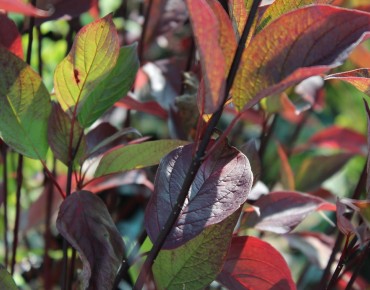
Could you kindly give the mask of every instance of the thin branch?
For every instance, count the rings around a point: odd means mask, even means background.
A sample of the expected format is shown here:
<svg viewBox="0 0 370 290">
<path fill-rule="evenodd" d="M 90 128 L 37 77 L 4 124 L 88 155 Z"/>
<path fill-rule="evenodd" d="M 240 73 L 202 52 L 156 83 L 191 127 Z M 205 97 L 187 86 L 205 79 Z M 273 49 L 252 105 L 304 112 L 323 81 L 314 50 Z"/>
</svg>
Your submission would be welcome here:
<svg viewBox="0 0 370 290">
<path fill-rule="evenodd" d="M 138 52 L 138 56 L 141 63 L 143 60 L 143 56 L 145 48 L 145 40 L 147 32 L 148 25 L 149 19 L 151 12 L 153 4 L 153 0 L 149 0 L 149 3 L 145 14 L 143 28 L 141 35 L 141 37 L 139 43 Z"/>
<path fill-rule="evenodd" d="M 357 265 L 357 266 L 351 277 L 351 278 L 346 287 L 345 290 L 349 290 L 353 289 L 352 287 L 357 278 L 358 275 L 366 260 L 366 259 L 370 252 L 370 242 L 369 242 L 366 247 L 361 256 L 361 258 Z"/>
<path fill-rule="evenodd" d="M 228 99 L 229 93 L 235 78 L 245 46 L 246 41 L 251 30 L 252 25 L 257 14 L 258 8 L 262 0 L 255 0 L 252 5 L 249 16 L 235 54 L 227 79 L 222 103 L 218 110 L 212 115 L 202 140 L 187 172 L 177 200 L 164 226 L 155 242 L 144 263 L 138 278 L 134 287 L 134 289 L 141 290 L 145 284 L 147 276 L 151 271 L 151 267 L 154 261 L 162 247 L 168 235 L 172 229 L 178 218 L 188 194 L 188 192 L 203 161 L 210 140 L 214 129 L 218 122 L 222 114 L 224 105 Z"/>
<path fill-rule="evenodd" d="M 9 263 L 9 254 L 8 233 L 8 183 L 8 179 L 7 154 L 7 145 L 4 144 L 6 143 L 2 143 L 1 150 L 3 165 L 3 194 L 4 216 L 4 240 L 5 262 L 4 260 L 5 267 L 7 267 Z"/>
</svg>

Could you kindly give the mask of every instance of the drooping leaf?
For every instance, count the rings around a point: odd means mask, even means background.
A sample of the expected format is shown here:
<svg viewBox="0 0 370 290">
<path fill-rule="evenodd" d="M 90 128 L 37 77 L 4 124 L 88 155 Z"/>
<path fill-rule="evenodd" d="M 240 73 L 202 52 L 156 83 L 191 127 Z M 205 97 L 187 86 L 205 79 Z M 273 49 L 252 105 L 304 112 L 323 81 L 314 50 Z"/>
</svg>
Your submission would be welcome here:
<svg viewBox="0 0 370 290">
<path fill-rule="evenodd" d="M 59 104 L 53 103 L 52 107 L 52 111 L 49 119 L 48 126 L 48 141 L 51 149 L 56 158 L 63 162 L 64 164 L 68 165 L 68 162 L 72 160 L 78 162 L 83 156 L 86 152 L 86 147 L 87 147 L 83 129 L 75 119 L 73 125 L 71 119 L 67 113 L 63 111 Z M 76 153 L 76 150 L 78 145 L 78 149 Z M 71 136 L 71 130 L 73 131 Z"/>
<path fill-rule="evenodd" d="M 268 7 L 261 18 L 258 25 L 257 31 L 260 31 L 265 28 L 268 24 L 282 15 L 288 12 L 298 8 L 312 4 L 329 4 L 334 1 L 332 0 L 292 0 L 288 1 L 284 0 L 275 0 L 272 4 L 268 6 Z"/>
<path fill-rule="evenodd" d="M 327 148 L 347 151 L 350 153 L 364 155 L 366 147 L 366 137 L 363 135 L 353 130 L 339 127 L 335 125 L 322 130 L 315 134 L 310 138 L 306 144 L 297 148 L 299 151 L 304 150 L 311 146 L 322 148 Z"/>
<path fill-rule="evenodd" d="M 31 5 L 25 3 L 20 0 L 0 0 L 0 10 L 4 10 L 8 12 L 12 12 L 19 13 L 25 15 L 37 17 L 45 17 L 49 15 L 49 12 L 38 9 Z"/>
<path fill-rule="evenodd" d="M 303 191 L 309 191 L 315 189 L 322 184 L 322 182 L 329 178 L 338 171 L 353 157 L 353 153 L 340 153 L 327 156 L 322 155 L 320 156 L 315 156 L 306 158 L 302 163 L 296 175 L 296 189 Z"/>
<path fill-rule="evenodd" d="M 56 96 L 64 111 L 74 111 L 76 106 L 78 106 L 80 102 L 84 102 L 89 96 L 109 74 L 116 64 L 119 53 L 119 42 L 117 33 L 112 20 L 112 15 L 108 15 L 89 24 L 82 28 L 76 36 L 71 50 L 66 58 L 57 66 L 54 76 L 54 83 Z"/>
<path fill-rule="evenodd" d="M 1 263 L 0 266 L 0 289 L 3 290 L 17 290 L 18 288 L 13 279 L 12 276 Z"/>
<path fill-rule="evenodd" d="M 153 268 L 153 273 L 158 289 L 162 289 L 173 290 L 186 288 L 187 289 L 203 289 L 213 281 L 221 270 L 232 238 L 232 233 L 240 214 L 240 209 L 233 214 L 218 224 L 212 225 L 207 228 L 199 235 L 178 248 L 171 250 L 161 250 L 155 261 Z"/>
<path fill-rule="evenodd" d="M 356 87 L 359 90 L 368 95 L 370 95 L 370 69 L 362 68 L 350 71 L 328 75 L 325 79 L 326 80 L 334 79 L 338 79 L 349 83 Z"/>
<path fill-rule="evenodd" d="M 288 191 L 283 191 L 279 192 L 273 192 L 267 195 L 262 196 L 252 205 L 258 209 L 252 212 L 247 212 L 244 218 L 246 222 L 245 226 L 277 233 L 281 234 L 290 232 L 311 213 L 315 211 L 324 210 L 335 211 L 336 209 L 335 205 L 324 200 L 318 197 L 298 192 Z"/>
<path fill-rule="evenodd" d="M 233 238 L 223 269 L 216 279 L 229 289 L 251 289 L 266 290 L 270 289 L 281 290 L 294 290 L 296 287 L 293 281 L 290 270 L 287 264 L 281 254 L 269 244 L 257 238 L 249 236 L 237 237 Z"/>
<path fill-rule="evenodd" d="M 114 149 L 106 153 L 101 160 L 95 173 L 95 177 L 99 177 L 105 175 L 141 168 L 158 164 L 163 156 L 167 154 L 179 146 L 187 144 L 189 142 L 178 140 L 158 140 L 156 141 L 150 141 L 139 144 L 133 144 Z"/>
<path fill-rule="evenodd" d="M 57 225 L 58 230 L 61 234 L 77 251 L 83 263 L 82 278 L 83 289 L 112 289 L 115 277 L 118 270 L 124 257 L 124 246 L 123 241 L 104 203 L 100 198 L 88 191 L 79 191 L 73 193 L 63 201 L 58 214 Z"/>
<path fill-rule="evenodd" d="M 81 101 L 78 112 L 78 119 L 84 128 L 88 127 L 94 123 L 97 119 L 117 101 L 125 96 L 130 89 L 135 79 L 135 77 L 139 67 L 139 62 L 137 54 L 137 44 L 132 44 L 134 45 L 126 46 L 121 48 L 117 62 L 112 70 L 109 74 L 95 89 L 89 96 Z"/>
<path fill-rule="evenodd" d="M 219 43 L 220 35 L 220 24 L 216 16 L 206 0 L 187 0 L 186 2 L 188 7 L 190 19 L 192 24 L 193 31 L 197 47 L 199 51 L 203 77 L 208 97 L 207 98 L 209 107 L 205 108 L 205 113 L 212 113 L 219 107 L 225 87 L 226 63 L 224 55 Z"/>
<path fill-rule="evenodd" d="M 0 14 L 0 44 L 7 48 L 7 49 L 20 58 L 23 59 L 23 52 L 21 40 L 21 36 L 14 22 L 4 14 Z"/>
<path fill-rule="evenodd" d="M 240 109 L 248 109 L 267 96 L 278 93 L 295 84 L 309 77 L 322 74 L 332 68 L 341 64 L 351 50 L 358 44 L 370 36 L 370 13 L 368 13 L 325 5 L 316 5 L 298 9 L 283 15 L 273 22 L 265 29 L 255 36 L 243 54 L 242 61 L 243 65 L 239 69 L 232 92 L 235 105 Z"/>
<path fill-rule="evenodd" d="M 0 135 L 4 142 L 16 151 L 28 157 L 36 159 L 44 159 L 48 148 L 47 135 L 47 122 L 50 113 L 51 107 L 49 94 L 42 81 L 39 75 L 35 72 L 24 62 L 19 58 L 10 52 L 4 47 L 0 46 Z"/>
<path fill-rule="evenodd" d="M 246 200 L 252 185 L 252 175 L 249 162 L 245 155 L 226 144 L 222 144 L 219 149 L 204 161 L 199 170 L 189 191 L 187 199 L 176 223 L 167 237 L 163 249 L 170 249 L 182 245 L 196 236 L 209 226 L 220 222 L 236 211 Z M 175 205 L 188 169 L 192 161 L 192 155 L 194 148 L 193 143 L 174 150 L 163 158 L 157 171 L 155 182 L 155 190 L 146 208 L 145 221 L 147 232 L 152 241 L 155 241 L 166 222 L 171 211 Z M 212 141 L 209 146 L 213 145 Z"/>
</svg>

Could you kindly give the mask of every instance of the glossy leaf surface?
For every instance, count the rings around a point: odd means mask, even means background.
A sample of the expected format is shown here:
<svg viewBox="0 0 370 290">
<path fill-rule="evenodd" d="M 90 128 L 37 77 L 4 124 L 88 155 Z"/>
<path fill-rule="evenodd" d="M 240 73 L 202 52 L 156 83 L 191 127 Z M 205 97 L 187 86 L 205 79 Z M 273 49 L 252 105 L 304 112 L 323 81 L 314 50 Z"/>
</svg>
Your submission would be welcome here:
<svg viewBox="0 0 370 290">
<path fill-rule="evenodd" d="M 7 48 L 7 49 L 20 58 L 23 59 L 23 52 L 21 40 L 21 36 L 19 32 L 15 23 L 9 18 L 4 14 L 0 14 L 0 44 Z"/>
<path fill-rule="evenodd" d="M 78 162 L 86 151 L 86 147 L 87 147 L 83 129 L 75 119 L 72 130 L 72 121 L 68 114 L 63 111 L 59 104 L 53 103 L 52 108 L 52 112 L 49 119 L 48 130 L 48 141 L 54 155 L 54 156 L 65 164 L 67 165 L 71 157 L 73 160 Z M 77 148 L 78 145 L 78 151 L 75 152 Z M 71 130 L 73 131 L 71 136 Z"/>
<path fill-rule="evenodd" d="M 89 24 L 82 28 L 76 36 L 71 50 L 68 55 L 57 67 L 54 76 L 55 93 L 58 100 L 62 107 L 65 111 L 69 110 L 73 111 L 80 102 L 85 102 L 89 96 L 108 75 L 115 66 L 119 52 L 119 47 L 118 36 L 112 20 L 112 16 L 108 15 Z"/>
<path fill-rule="evenodd" d="M 370 69 L 362 68 L 363 69 L 358 69 L 350 71 L 339 73 L 329 75 L 325 78 L 326 80 L 335 79 L 341 80 L 351 84 L 357 88 L 359 90 L 368 95 L 370 95 Z"/>
<path fill-rule="evenodd" d="M 113 149 L 105 154 L 101 160 L 94 177 L 99 177 L 105 175 L 141 168 L 158 164 L 162 157 L 179 146 L 187 144 L 189 142 L 178 140 L 159 140 L 155 141 L 150 141 L 139 144 L 135 144 Z"/>
<path fill-rule="evenodd" d="M 78 113 L 78 119 L 84 128 L 88 127 L 94 123 L 97 119 L 117 101 L 125 96 L 130 89 L 135 79 L 135 77 L 139 67 L 139 62 L 137 54 L 137 44 L 132 45 L 121 48 L 117 62 L 112 70 L 109 74 L 95 89 L 88 97 L 81 101 Z"/>
<path fill-rule="evenodd" d="M 220 223 L 208 227 L 198 236 L 179 247 L 173 250 L 162 250 L 156 259 L 153 268 L 153 273 L 158 289 L 164 289 L 173 290 L 185 288 L 194 289 L 203 289 L 213 281 L 221 270 L 225 258 L 232 238 L 232 233 L 240 214 L 239 210 Z"/>
<path fill-rule="evenodd" d="M 253 289 L 266 290 L 270 289 L 281 290 L 292 290 L 296 288 L 287 264 L 281 254 L 268 243 L 254 237 L 237 237 L 233 238 L 223 269 L 217 279 L 225 286 L 230 289 Z"/>
<path fill-rule="evenodd" d="M 20 0 L 0 0 L 0 9 L 4 10 L 8 12 L 12 12 L 19 13 L 25 15 L 37 17 L 44 17 L 49 15 L 49 12 L 38 9 L 33 6 L 29 4 L 27 4 Z"/>
<path fill-rule="evenodd" d="M 320 210 L 324 210 L 335 211 L 336 209 L 335 205 L 315 196 L 291 191 L 282 191 L 280 192 L 274 192 L 260 197 L 252 206 L 259 209 L 253 212 L 248 212 L 244 217 L 246 221 L 246 226 L 255 228 L 260 230 L 264 230 L 281 234 L 290 232 L 312 212 Z"/>
<path fill-rule="evenodd" d="M 255 36 L 243 54 L 242 60 L 243 66 L 239 70 L 233 88 L 233 96 L 235 105 L 240 109 L 248 109 L 265 97 L 280 92 L 293 85 L 311 76 L 322 74 L 332 68 L 341 64 L 348 54 L 356 45 L 370 36 L 370 13 L 351 10 L 325 5 L 315 5 L 295 10 L 280 17 L 273 22 L 265 29 Z"/>
<path fill-rule="evenodd" d="M 167 238 L 163 248 L 168 249 L 175 248 L 182 245 L 196 236 L 209 226 L 220 222 L 236 211 L 246 200 L 252 185 L 252 174 L 249 162 L 245 155 L 232 147 L 222 143 L 219 149 L 203 162 L 195 178 L 179 217 Z M 165 224 L 169 214 L 175 205 L 187 172 L 192 160 L 193 143 L 174 150 L 163 158 L 158 169 L 155 181 L 155 190 L 146 208 L 145 221 L 147 232 L 152 241 L 155 241 L 160 231 Z"/>
<path fill-rule="evenodd" d="M 19 58 L 10 52 L 4 47 L 0 46 L 0 135 L 4 142 L 16 151 L 28 157 L 36 159 L 44 159 L 48 148 L 47 135 L 47 123 L 51 107 L 49 94 L 40 77 L 32 68 Z"/>
<path fill-rule="evenodd" d="M 57 227 L 62 236 L 76 249 L 83 263 L 82 278 L 83 289 L 111 289 L 118 269 L 124 256 L 124 245 L 121 237 L 104 203 L 100 198 L 88 191 L 79 191 L 73 193 L 63 201 L 58 214 Z"/>
</svg>

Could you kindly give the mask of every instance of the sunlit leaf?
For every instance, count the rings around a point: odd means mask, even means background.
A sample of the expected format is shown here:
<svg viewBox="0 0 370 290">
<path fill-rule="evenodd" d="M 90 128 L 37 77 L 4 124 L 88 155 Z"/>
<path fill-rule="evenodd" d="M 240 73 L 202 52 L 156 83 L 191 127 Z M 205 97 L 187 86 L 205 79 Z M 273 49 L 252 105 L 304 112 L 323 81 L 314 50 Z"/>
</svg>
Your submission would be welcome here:
<svg viewBox="0 0 370 290">
<path fill-rule="evenodd" d="M 36 17 L 45 17 L 49 15 L 49 12 L 38 9 L 33 6 L 29 4 L 27 4 L 20 0 L 0 0 L 0 10 L 4 10 L 8 12 L 13 12 Z"/>
<path fill-rule="evenodd" d="M 16 151 L 28 157 L 36 159 L 44 159 L 48 148 L 47 135 L 47 123 L 51 108 L 49 93 L 45 87 L 39 75 L 35 72 L 24 62 L 19 58 L 10 52 L 4 47 L 0 46 L 0 135 L 4 142 Z"/>
<path fill-rule="evenodd" d="M 17 290 L 18 288 L 15 283 L 11 275 L 1 263 L 0 265 L 0 289 L 3 290 Z"/>
<path fill-rule="evenodd" d="M 100 198 L 88 191 L 79 191 L 73 193 L 63 201 L 60 208 L 56 225 L 61 234 L 77 251 L 83 263 L 83 269 L 81 275 L 82 279 L 83 289 L 112 289 L 114 279 L 124 257 L 124 246 L 123 241 L 104 203 Z"/>
<path fill-rule="evenodd" d="M 252 174 L 248 159 L 236 149 L 226 144 L 222 144 L 219 149 L 204 161 L 196 175 L 178 219 L 167 238 L 163 248 L 170 249 L 182 245 L 196 236 L 209 226 L 220 222 L 236 211 L 246 200 L 252 185 Z M 155 182 L 155 190 L 146 208 L 145 223 L 148 234 L 152 241 L 155 241 L 166 222 L 171 211 L 175 205 L 188 169 L 192 161 L 192 156 L 194 149 L 194 143 L 174 150 L 163 158 L 157 171 Z"/>
<path fill-rule="evenodd" d="M 101 160 L 95 173 L 95 177 L 136 169 L 137 169 L 158 164 L 163 156 L 167 154 L 179 146 L 187 144 L 189 142 L 178 140 L 159 140 L 155 141 L 150 141 L 138 144 L 129 145 L 113 149 L 105 154 Z"/>
<path fill-rule="evenodd" d="M 325 5 L 316 5 L 298 9 L 283 15 L 274 21 L 265 29 L 255 36 L 243 54 L 242 60 L 243 66 L 240 67 L 234 83 L 233 92 L 234 103 L 240 110 L 249 108 L 257 103 L 264 97 L 280 92 L 293 85 L 309 77 L 322 74 L 332 68 L 341 64 L 355 46 L 370 36 L 370 13 L 368 13 Z"/>
<path fill-rule="evenodd" d="M 284 14 L 295 9 L 312 4 L 328 4 L 334 1 L 332 0 L 292 0 L 288 1 L 284 0 L 275 0 L 266 10 L 260 20 L 258 26 L 257 31 L 261 30 L 265 27 L 272 21 Z"/>
<path fill-rule="evenodd" d="M 293 281 L 290 270 L 286 262 L 279 252 L 266 242 L 254 237 L 249 236 L 247 237 L 237 237 L 233 238 L 223 269 L 217 279 L 225 286 L 230 289 L 249 289 L 268 290 L 272 289 L 279 290 L 294 290 L 296 287 Z"/>
<path fill-rule="evenodd" d="M 79 161 L 86 151 L 86 142 L 83 129 L 75 119 L 73 125 L 71 119 L 68 114 L 63 111 L 59 104 L 53 102 L 52 111 L 49 119 L 48 126 L 48 141 L 51 149 L 56 158 L 63 162 L 64 164 L 68 165 L 69 161 Z M 72 125 L 73 127 L 73 131 L 71 136 Z M 76 153 L 77 146 L 78 148 Z"/>
<path fill-rule="evenodd" d="M 252 212 L 247 212 L 244 217 L 246 221 L 245 226 L 256 228 L 256 229 L 269 231 L 281 234 L 290 232 L 312 212 L 322 210 L 335 211 L 336 209 L 335 205 L 324 200 L 318 197 L 298 192 L 288 191 L 283 191 L 279 192 L 273 192 L 260 197 L 252 206 L 258 209 Z"/>
<path fill-rule="evenodd" d="M 238 36 L 239 39 L 241 35 L 248 17 L 248 14 L 250 10 L 251 6 L 253 2 L 252 0 L 228 0 L 229 11 L 230 17 L 231 18 L 234 29 Z"/>
<path fill-rule="evenodd" d="M 370 95 L 370 69 L 363 68 L 350 71 L 328 75 L 325 79 L 325 80 L 336 79 L 348 82 L 354 86 L 359 90 L 368 95 Z"/>
<path fill-rule="evenodd" d="M 105 79 L 101 82 L 99 84 L 91 94 L 81 101 L 78 112 L 78 119 L 84 128 L 89 127 L 94 122 L 117 101 L 125 96 L 130 89 L 135 79 L 135 77 L 139 67 L 139 63 L 137 53 L 137 45 L 133 43 L 133 45 L 122 47 L 119 54 L 116 65 Z"/>
<path fill-rule="evenodd" d="M 212 225 L 205 229 L 198 236 L 179 247 L 173 250 L 162 250 L 156 259 L 153 268 L 153 273 L 158 289 L 162 289 L 173 290 L 186 288 L 193 289 L 203 289 L 213 281 L 221 270 L 231 241 L 233 230 L 240 214 L 240 209 L 233 214 L 218 224 Z"/>
<path fill-rule="evenodd" d="M 81 29 L 76 36 L 71 50 L 68 55 L 57 67 L 54 76 L 55 94 L 64 111 L 74 111 L 80 102 L 85 102 L 85 100 L 99 85 L 109 74 L 116 64 L 119 52 L 119 42 L 117 33 L 112 20 L 112 15 L 108 15 L 89 24 Z"/>
<path fill-rule="evenodd" d="M 206 99 L 209 101 L 210 107 L 205 108 L 205 113 L 211 113 L 219 107 L 225 87 L 226 63 L 224 55 L 219 43 L 220 31 L 220 24 L 216 16 L 206 0 L 186 0 L 187 4 L 197 47 L 199 50 L 201 65 L 207 94 L 209 95 Z"/>
<path fill-rule="evenodd" d="M 4 14 L 0 14 L 0 44 L 7 48 L 7 49 L 20 58 L 23 59 L 23 51 L 22 47 L 21 36 L 19 32 L 15 23 L 9 18 Z"/>
</svg>

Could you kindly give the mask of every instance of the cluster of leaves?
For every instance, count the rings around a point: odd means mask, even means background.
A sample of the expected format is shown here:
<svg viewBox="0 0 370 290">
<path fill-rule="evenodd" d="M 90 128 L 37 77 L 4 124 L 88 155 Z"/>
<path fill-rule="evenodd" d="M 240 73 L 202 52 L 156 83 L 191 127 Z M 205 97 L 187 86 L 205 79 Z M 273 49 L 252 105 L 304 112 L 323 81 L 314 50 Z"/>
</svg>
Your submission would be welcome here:
<svg viewBox="0 0 370 290">
<path fill-rule="evenodd" d="M 350 94 L 370 94 L 369 68 L 370 52 L 365 41 L 370 35 L 370 6 L 348 1 L 312 0 L 297 1 L 276 0 L 270 4 L 260 5 L 261 1 L 243 0 L 218 1 L 214 0 L 147 0 L 144 12 L 140 3 L 121 1 L 115 13 L 99 18 L 99 1 L 52 1 L 53 11 L 44 3 L 38 8 L 20 1 L 0 0 L 0 9 L 29 16 L 26 63 L 23 59 L 22 38 L 15 23 L 5 14 L 0 13 L 0 128 L 3 177 L 2 186 L 4 267 L 0 267 L 0 289 L 16 289 L 12 276 L 23 288 L 43 286 L 46 290 L 60 284 L 63 290 L 79 286 L 85 289 L 114 289 L 118 287 L 157 289 L 202 288 L 222 285 L 230 289 L 291 289 L 312 287 L 345 289 L 366 287 L 368 282 L 359 275 L 370 249 L 370 181 L 367 177 L 370 163 L 365 161 L 369 148 L 364 132 L 370 129 L 346 120 L 344 97 L 363 125 L 370 116 L 368 105 Z M 53 69 L 52 94 L 40 75 L 51 72 L 42 66 L 42 45 L 48 37 L 57 38 L 53 29 L 44 34 L 40 28 L 63 15 L 70 15 L 67 54 Z M 357 164 L 365 164 L 355 189 L 338 174 L 357 176 Z M 16 214 L 12 243 L 12 259 L 10 263 L 9 212 Z M 27 223 L 20 226 L 21 199 L 30 195 L 26 209 Z M 38 54 L 32 53 L 32 35 L 35 24 L 38 32 Z M 33 247 L 32 236 L 43 234 L 44 243 Z M 38 57 L 39 74 L 30 67 L 31 56 Z M 96 19 L 78 30 L 84 15 Z M 140 15 L 144 16 L 141 32 L 137 31 Z M 347 70 L 327 73 L 341 65 Z M 19 234 L 28 242 L 18 243 Z M 299 270 L 289 267 L 294 263 L 300 265 Z M 344 88 L 350 93 L 337 101 L 343 94 Z M 17 167 L 12 161 L 17 155 L 19 159 Z M 339 181 L 348 192 L 339 189 Z M 31 270 L 23 270 L 25 262 Z M 43 246 L 44 256 L 38 252 Z M 19 252 L 26 248 L 29 254 Z M 38 263 L 31 262 L 34 255 Z"/>
</svg>

